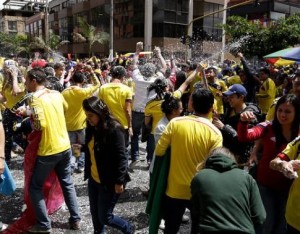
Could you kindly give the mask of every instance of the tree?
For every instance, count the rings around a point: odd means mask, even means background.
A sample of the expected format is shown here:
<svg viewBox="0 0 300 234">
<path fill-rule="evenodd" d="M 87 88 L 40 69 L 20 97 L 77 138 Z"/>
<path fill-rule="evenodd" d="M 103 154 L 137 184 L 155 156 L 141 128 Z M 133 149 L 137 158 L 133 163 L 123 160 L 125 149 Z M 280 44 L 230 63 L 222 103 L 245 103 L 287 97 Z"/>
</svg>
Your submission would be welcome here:
<svg viewBox="0 0 300 234">
<path fill-rule="evenodd" d="M 66 40 L 62 41 L 59 35 L 54 34 L 53 31 L 54 30 L 49 30 L 49 40 L 46 42 L 43 38 L 39 37 L 34 37 L 29 45 L 30 51 L 33 52 L 37 51 L 43 53 L 52 53 L 58 50 L 60 46 L 61 46 L 70 42 Z"/>
<path fill-rule="evenodd" d="M 266 28 L 259 22 L 251 22 L 244 18 L 239 16 L 232 16 L 227 19 L 227 24 L 223 25 L 226 32 L 228 38 L 229 44 L 241 40 L 246 37 L 246 40 L 240 44 L 238 48 L 233 48 L 235 50 L 237 50 L 243 53 L 247 56 L 257 56 L 261 58 L 265 55 L 300 43 L 300 12 L 291 16 L 286 19 L 282 18 L 275 22 L 273 22 L 271 26 Z M 229 50 L 233 49 L 229 45 Z"/>
<path fill-rule="evenodd" d="M 79 22 L 81 32 L 88 42 L 89 46 L 89 57 L 91 57 L 92 51 L 92 47 L 97 41 L 99 44 L 103 44 L 109 41 L 109 34 L 103 31 L 100 31 L 96 29 L 93 25 L 88 24 L 86 20 L 81 17 L 78 17 L 78 24 Z"/>
<path fill-rule="evenodd" d="M 24 52 L 27 54 L 28 54 L 27 37 L 25 34 L 9 34 L 1 32 L 0 34 L 0 38 L 2 50 L 2 54 L 4 52 L 5 54 L 3 55 L 15 54 L 13 55 L 18 55 L 23 52 Z"/>
</svg>

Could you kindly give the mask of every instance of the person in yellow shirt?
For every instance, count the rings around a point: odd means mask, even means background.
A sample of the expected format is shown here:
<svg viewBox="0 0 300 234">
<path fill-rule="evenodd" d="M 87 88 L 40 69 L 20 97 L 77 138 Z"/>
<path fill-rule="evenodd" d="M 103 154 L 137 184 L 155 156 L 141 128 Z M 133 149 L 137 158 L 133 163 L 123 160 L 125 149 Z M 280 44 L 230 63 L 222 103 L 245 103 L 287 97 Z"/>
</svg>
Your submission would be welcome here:
<svg viewBox="0 0 300 234">
<path fill-rule="evenodd" d="M 29 105 L 32 112 L 33 129 L 37 131 L 41 131 L 41 138 L 38 147 L 36 162 L 32 172 L 31 183 L 30 181 L 29 192 L 33 208 L 36 215 L 37 224 L 28 230 L 31 233 L 51 233 L 51 222 L 47 214 L 46 204 L 44 199 L 43 190 L 43 184 L 53 169 L 56 173 L 58 178 L 64 195 L 65 201 L 70 213 L 69 224 L 69 228 L 75 230 L 79 230 L 81 218 L 79 214 L 78 206 L 75 189 L 71 175 L 70 164 L 71 155 L 70 142 L 67 130 L 64 113 L 67 107 L 67 104 L 62 95 L 57 91 L 50 90 L 45 88 L 46 76 L 42 68 L 34 68 L 28 72 L 25 84 L 28 91 L 33 93 L 29 101 Z"/>
<path fill-rule="evenodd" d="M 205 160 L 210 151 L 218 147 L 222 146 L 222 134 L 208 119 L 208 114 L 213 110 L 214 97 L 211 91 L 204 89 L 195 89 L 191 96 L 189 103 L 189 110 L 194 113 L 193 115 L 174 118 L 170 121 L 159 140 L 155 150 L 156 157 L 164 156 L 168 148 L 171 146 L 170 160 L 170 164 L 167 182 L 167 188 L 165 192 L 164 207 L 165 229 L 165 233 L 177 233 L 179 229 L 182 217 L 186 207 L 189 207 L 191 195 L 190 188 L 191 181 L 196 172 L 197 165 Z"/>
<path fill-rule="evenodd" d="M 270 162 L 270 167 L 273 169 L 283 173 L 287 177 L 290 179 L 293 179 L 293 183 L 290 189 L 287 203 L 286 207 L 285 216 L 287 223 L 287 234 L 293 234 L 300 233 L 300 222 L 299 224 L 300 216 L 300 204 L 299 200 L 300 194 L 300 181 L 299 177 L 300 167 L 300 158 L 299 154 L 300 142 L 300 138 L 299 136 L 288 144 L 286 148 L 280 153 L 277 156 L 277 157 Z"/>
<path fill-rule="evenodd" d="M 13 141 L 15 141 L 18 145 L 24 149 L 26 147 L 26 143 L 21 134 L 19 133 L 15 133 L 13 130 L 14 123 L 20 121 L 21 118 L 15 114 L 15 107 L 23 98 L 25 94 L 24 78 L 21 76 L 16 64 L 14 60 L 6 60 L 4 63 L 4 79 L 2 89 L 2 94 L 4 99 L 6 108 L 3 113 L 3 124 L 5 131 L 5 136 L 6 140 L 5 145 L 5 154 L 6 162 L 9 166 L 11 158 L 11 152 L 13 148 Z"/>
<path fill-rule="evenodd" d="M 93 95 L 93 94 L 100 86 L 100 82 L 95 74 L 91 70 L 92 76 L 93 85 L 88 87 L 83 87 L 86 77 L 83 73 L 77 72 L 72 76 L 72 85 L 64 90 L 62 94 L 65 100 L 68 104 L 68 108 L 65 113 L 66 124 L 70 140 L 72 147 L 71 170 L 79 173 L 83 172 L 84 168 L 84 153 L 80 150 L 82 146 L 85 142 L 85 135 L 86 119 L 81 103 L 87 98 Z M 76 160 L 77 162 L 77 169 L 76 166 Z"/>
<path fill-rule="evenodd" d="M 222 93 L 228 90 L 228 88 L 225 83 L 225 82 L 217 78 L 217 69 L 214 67 L 208 67 L 205 71 L 206 76 L 208 84 L 210 90 L 213 94 L 215 98 L 216 102 L 217 110 L 215 110 L 219 115 L 223 115 L 224 113 L 223 97 Z"/>
<path fill-rule="evenodd" d="M 151 132 L 149 136 L 152 147 L 147 146 L 147 159 L 148 165 L 150 165 L 154 153 L 155 145 L 154 131 L 158 123 L 164 116 L 161 106 L 164 100 L 164 97 L 168 91 L 168 83 L 166 79 L 162 78 L 157 78 L 148 88 L 148 93 L 155 89 L 156 97 L 147 103 L 145 109 L 145 124 L 147 127 L 151 122 Z M 194 80 L 197 74 L 201 70 L 199 65 L 195 70 L 191 72 L 189 76 L 177 89 L 173 94 L 174 98 L 180 99 L 185 92 L 185 90 L 189 87 L 190 83 Z"/>
<path fill-rule="evenodd" d="M 83 101 L 83 107 L 87 118 L 86 139 L 86 143 L 85 152 L 86 156 L 85 169 L 85 175 L 84 179 L 88 181 L 88 193 L 90 205 L 90 214 L 91 214 L 94 233 L 106 233 L 106 225 L 119 230 L 125 234 L 131 234 L 135 233 L 135 226 L 123 218 L 113 214 L 115 206 L 122 192 L 124 192 L 126 184 L 129 180 L 128 170 L 128 160 L 125 151 L 124 127 L 113 117 L 105 103 L 97 97 L 94 96 Z"/>
<path fill-rule="evenodd" d="M 126 75 L 126 71 L 124 67 L 120 66 L 115 66 L 112 70 L 111 74 L 112 76 L 111 82 L 101 86 L 99 92 L 99 97 L 108 107 L 113 116 L 119 121 L 125 130 L 126 157 L 129 157 L 129 152 L 128 154 L 127 148 L 129 144 L 129 137 L 133 136 L 132 127 L 132 105 L 133 93 L 131 88 L 123 84 L 124 79 Z"/>
<path fill-rule="evenodd" d="M 292 88 L 291 93 L 295 94 L 299 99 L 300 97 L 300 70 L 298 71 L 296 71 L 293 78 L 292 79 Z M 276 104 L 279 99 L 280 98 L 276 98 L 273 102 L 273 103 L 269 109 L 266 118 L 266 120 L 271 121 L 274 119 L 275 112 L 275 108 Z"/>
<path fill-rule="evenodd" d="M 276 87 L 274 82 L 270 77 L 269 79 L 270 72 L 268 68 L 261 68 L 259 73 L 259 77 L 261 81 L 262 82 L 258 92 L 256 95 L 257 101 L 258 99 L 258 104 L 264 114 L 266 115 L 273 102 L 275 98 L 276 92 Z"/>
</svg>

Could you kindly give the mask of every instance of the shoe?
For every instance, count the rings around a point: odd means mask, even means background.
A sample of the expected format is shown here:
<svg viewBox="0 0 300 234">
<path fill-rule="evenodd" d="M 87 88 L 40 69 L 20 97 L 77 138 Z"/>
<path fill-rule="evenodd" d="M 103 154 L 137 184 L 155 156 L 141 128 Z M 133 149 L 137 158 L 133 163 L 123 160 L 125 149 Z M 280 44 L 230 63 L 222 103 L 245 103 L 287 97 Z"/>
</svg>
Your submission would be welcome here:
<svg viewBox="0 0 300 234">
<path fill-rule="evenodd" d="M 140 162 L 140 160 L 134 160 L 130 163 L 129 168 L 131 169 L 135 169 L 136 167 Z"/>
<path fill-rule="evenodd" d="M 81 220 L 78 220 L 74 222 L 69 222 L 69 226 L 71 230 L 80 230 L 80 224 Z"/>
<path fill-rule="evenodd" d="M 0 229 L 0 232 L 5 231 L 3 230 L 7 229 L 8 225 L 3 223 L 2 224 L 2 225 Z"/>
<path fill-rule="evenodd" d="M 130 231 L 129 229 L 130 232 L 128 233 L 133 234 L 135 233 L 135 229 L 136 229 L 134 224 L 131 224 L 130 227 Z"/>
<path fill-rule="evenodd" d="M 164 230 L 165 230 L 165 221 L 166 220 L 162 219 L 159 226 L 159 229 Z"/>
<path fill-rule="evenodd" d="M 35 225 L 31 227 L 28 231 L 28 233 L 51 233 L 52 229 L 50 228 L 41 227 L 37 225 Z"/>
<path fill-rule="evenodd" d="M 182 218 L 182 223 L 186 223 L 189 222 L 190 219 L 188 215 L 183 215 Z"/>
</svg>

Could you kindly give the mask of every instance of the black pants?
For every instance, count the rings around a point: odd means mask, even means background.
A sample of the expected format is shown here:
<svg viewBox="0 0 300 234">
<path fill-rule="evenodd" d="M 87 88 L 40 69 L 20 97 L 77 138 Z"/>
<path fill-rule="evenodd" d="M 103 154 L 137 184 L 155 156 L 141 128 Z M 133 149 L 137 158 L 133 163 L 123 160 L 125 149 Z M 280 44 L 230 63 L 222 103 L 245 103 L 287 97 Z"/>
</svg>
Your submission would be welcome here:
<svg viewBox="0 0 300 234">
<path fill-rule="evenodd" d="M 15 122 L 20 122 L 22 118 L 18 116 L 13 113 L 8 109 L 5 109 L 3 113 L 3 125 L 5 132 L 5 159 L 8 163 L 10 161 L 11 157 L 11 151 L 13 147 L 13 141 L 14 141 L 21 147 L 25 150 L 26 145 L 26 141 L 23 137 L 21 133 L 16 133 L 13 131 L 13 127 Z"/>
<path fill-rule="evenodd" d="M 300 234 L 300 231 L 299 231 L 291 226 L 289 225 L 287 225 L 287 233 L 285 234 Z"/>
<path fill-rule="evenodd" d="M 183 214 L 185 213 L 185 209 L 190 207 L 190 200 L 178 199 L 172 198 L 168 196 L 165 196 L 164 205 L 164 214 L 163 216 L 165 220 L 165 227 L 164 234 L 177 234 L 179 230 L 181 223 Z"/>
</svg>

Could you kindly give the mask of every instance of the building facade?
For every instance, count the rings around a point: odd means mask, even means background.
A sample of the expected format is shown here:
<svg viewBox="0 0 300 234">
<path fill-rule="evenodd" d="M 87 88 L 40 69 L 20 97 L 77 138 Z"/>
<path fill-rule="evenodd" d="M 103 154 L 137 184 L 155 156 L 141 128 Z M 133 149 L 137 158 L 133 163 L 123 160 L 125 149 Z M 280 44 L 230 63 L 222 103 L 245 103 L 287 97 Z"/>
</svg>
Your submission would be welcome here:
<svg viewBox="0 0 300 234">
<path fill-rule="evenodd" d="M 147 50 L 152 50 L 154 46 L 160 46 L 165 54 L 174 53 L 178 56 L 185 57 L 190 46 L 193 56 L 209 56 L 222 50 L 222 33 L 221 25 L 223 21 L 223 9 L 225 0 L 113 0 L 113 32 L 111 36 L 113 40 L 113 50 L 119 54 L 130 52 L 134 52 L 136 41 L 144 41 Z M 82 17 L 91 25 L 95 26 L 97 30 L 104 31 L 110 33 L 111 22 L 110 18 L 111 0 L 5 0 L 4 8 L 1 12 L 0 25 L 1 30 L 8 33 L 25 32 L 31 37 L 41 37 L 46 38 L 50 31 L 69 43 L 62 46 L 59 50 L 64 54 L 72 54 L 74 58 L 87 56 L 89 48 L 88 43 L 75 41 L 74 33 L 83 34 L 78 22 L 78 17 Z M 240 15 L 246 17 L 250 20 L 258 20 L 267 25 L 278 18 L 287 16 L 299 11 L 300 0 L 259 0 L 260 6 L 255 8 L 252 3 L 239 7 L 233 8 L 227 11 L 227 15 Z M 92 48 L 95 55 L 107 56 L 109 52 L 109 43 L 102 45 L 95 43 Z M 244 2 L 243 0 L 229 0 L 228 7 Z M 184 37 L 188 34 L 192 36 L 188 40 Z M 211 12 L 218 12 L 208 16 Z M 190 25 L 191 33 L 188 26 Z M 185 44 L 181 43 L 185 40 Z"/>
<path fill-rule="evenodd" d="M 157 46 L 161 47 L 166 53 L 170 52 L 183 54 L 187 47 L 179 41 L 182 36 L 187 34 L 188 16 L 192 13 L 194 18 L 202 15 L 206 12 L 214 11 L 223 8 L 222 0 L 207 0 L 209 1 L 197 0 L 193 1 L 195 11 L 189 12 L 189 6 L 190 0 L 114 0 L 113 21 L 113 45 L 114 51 L 119 53 L 134 52 L 136 41 L 143 41 L 147 36 L 145 30 L 146 26 L 151 24 L 152 30 L 151 43 L 150 48 Z M 82 17 L 86 19 L 88 23 L 94 26 L 98 29 L 109 33 L 110 25 L 110 1 L 106 0 L 54 0 L 49 3 L 49 29 L 61 36 L 62 40 L 67 40 L 71 42 L 60 49 L 63 53 L 71 53 L 77 56 L 86 55 L 88 48 L 87 43 L 76 43 L 73 39 L 73 33 L 82 33 L 78 23 L 78 17 Z M 218 14 L 204 19 L 204 20 L 195 22 L 193 27 L 195 32 L 193 45 L 199 44 L 202 51 L 205 46 L 205 41 L 210 39 L 210 44 L 213 42 L 219 46 L 210 46 L 205 53 L 213 53 L 212 49 L 219 48 L 221 39 L 222 30 L 216 26 L 222 22 L 222 15 Z M 108 55 L 109 45 L 103 45 L 95 43 L 93 47 L 94 54 Z M 149 18 L 148 11 L 153 11 Z M 151 9 L 148 7 L 151 3 Z"/>
</svg>

